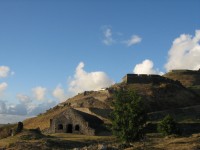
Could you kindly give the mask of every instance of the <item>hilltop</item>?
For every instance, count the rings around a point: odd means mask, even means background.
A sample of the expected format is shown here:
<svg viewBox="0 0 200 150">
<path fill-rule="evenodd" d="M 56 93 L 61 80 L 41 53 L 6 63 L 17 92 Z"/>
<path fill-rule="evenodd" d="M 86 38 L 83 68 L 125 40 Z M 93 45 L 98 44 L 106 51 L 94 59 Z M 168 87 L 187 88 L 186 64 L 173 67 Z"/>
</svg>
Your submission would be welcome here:
<svg viewBox="0 0 200 150">
<path fill-rule="evenodd" d="M 198 70 L 172 70 L 164 75 L 164 76 L 173 80 L 177 80 L 181 82 L 183 85 L 189 89 L 190 89 L 200 95 L 200 69 Z"/>
<path fill-rule="evenodd" d="M 24 121 L 25 128 L 35 128 L 39 127 L 41 130 L 45 130 L 50 126 L 49 120 L 60 113 L 65 111 L 69 106 L 80 111 L 88 113 L 97 117 L 104 121 L 105 124 L 110 124 L 109 115 L 112 110 L 112 102 L 114 101 L 113 94 L 116 90 L 122 89 L 127 90 L 135 90 L 138 94 L 142 96 L 145 101 L 146 108 L 147 108 L 149 113 L 152 112 L 163 111 L 173 109 L 175 109 L 192 106 L 200 104 L 200 100 L 198 95 L 189 89 L 184 86 L 181 82 L 175 81 L 166 77 L 166 75 L 162 76 L 156 75 L 131 75 L 127 74 L 123 79 L 121 83 L 117 83 L 105 89 L 97 91 L 86 91 L 77 95 L 54 107 L 48 110 L 44 113 L 34 118 L 28 119 Z"/>
<path fill-rule="evenodd" d="M 164 75 L 164 76 L 173 80 L 177 80 L 181 82 L 185 87 L 198 86 L 200 85 L 200 69 L 198 70 L 172 70 Z"/>
</svg>

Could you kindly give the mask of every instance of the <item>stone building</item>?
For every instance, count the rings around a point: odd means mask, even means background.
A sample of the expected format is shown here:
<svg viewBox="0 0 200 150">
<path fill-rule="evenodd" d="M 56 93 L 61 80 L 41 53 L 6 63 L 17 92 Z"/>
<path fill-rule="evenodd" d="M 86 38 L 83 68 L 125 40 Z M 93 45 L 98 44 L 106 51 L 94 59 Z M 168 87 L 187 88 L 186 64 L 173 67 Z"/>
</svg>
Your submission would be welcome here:
<svg viewBox="0 0 200 150">
<path fill-rule="evenodd" d="M 97 133 L 101 128 L 103 121 L 98 118 L 95 116 L 79 111 L 69 107 L 63 112 L 54 117 L 55 118 L 50 119 L 50 129 L 51 133 L 72 133 L 79 134 L 92 135 L 96 135 Z"/>
</svg>

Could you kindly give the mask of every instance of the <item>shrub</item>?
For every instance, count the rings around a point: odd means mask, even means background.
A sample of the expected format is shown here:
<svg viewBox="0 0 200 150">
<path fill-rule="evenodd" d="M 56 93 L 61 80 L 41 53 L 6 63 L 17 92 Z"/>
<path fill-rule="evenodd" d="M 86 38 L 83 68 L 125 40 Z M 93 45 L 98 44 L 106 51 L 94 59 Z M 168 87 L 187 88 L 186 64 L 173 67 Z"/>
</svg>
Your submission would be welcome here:
<svg viewBox="0 0 200 150">
<path fill-rule="evenodd" d="M 164 136 L 174 134 L 178 134 L 179 132 L 179 128 L 178 130 L 177 124 L 173 118 L 172 116 L 169 115 L 165 116 L 165 117 L 158 125 L 158 129 L 157 127 L 158 132 L 162 133 Z"/>
</svg>

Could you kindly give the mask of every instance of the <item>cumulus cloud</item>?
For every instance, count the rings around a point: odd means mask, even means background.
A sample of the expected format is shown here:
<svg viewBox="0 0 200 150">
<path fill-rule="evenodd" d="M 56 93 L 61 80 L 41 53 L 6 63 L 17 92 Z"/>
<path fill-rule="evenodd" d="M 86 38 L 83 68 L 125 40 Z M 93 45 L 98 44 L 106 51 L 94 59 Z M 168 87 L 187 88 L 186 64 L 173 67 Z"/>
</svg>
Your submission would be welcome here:
<svg viewBox="0 0 200 150">
<path fill-rule="evenodd" d="M 103 32 L 104 36 L 103 43 L 106 45 L 111 45 L 115 42 L 114 41 L 112 37 L 112 32 L 111 28 L 107 28 L 109 27 L 105 28 Z"/>
<path fill-rule="evenodd" d="M 27 115 L 27 108 L 25 104 L 21 103 L 14 105 L 10 105 L 6 107 L 8 107 L 7 110 L 7 114 L 18 115 Z"/>
<path fill-rule="evenodd" d="M 0 100 L 0 114 L 4 114 L 7 113 L 7 109 L 5 101 Z"/>
<path fill-rule="evenodd" d="M 19 121 L 29 117 L 35 116 L 39 114 L 44 112 L 50 108 L 56 105 L 58 103 L 55 101 L 53 101 L 49 99 L 46 99 L 45 96 L 46 88 L 38 87 L 37 87 L 33 89 L 34 97 L 38 100 L 43 100 L 44 98 L 44 101 L 33 101 L 33 97 L 27 96 L 29 95 L 21 94 L 21 93 L 16 95 L 16 99 L 18 99 L 19 103 L 15 104 L 8 103 L 7 101 L 0 100 L 0 118 L 2 123 L 10 123 Z M 12 116 L 17 118 L 11 120 L 7 119 Z M 4 117 L 7 116 L 8 116 L 8 118 Z M 1 84 L 3 85 L 5 84 Z M 5 86 L 1 86 L 3 87 Z"/>
<path fill-rule="evenodd" d="M 44 100 L 47 89 L 43 87 L 39 86 L 32 89 L 33 94 L 36 99 L 37 100 L 41 101 Z"/>
<path fill-rule="evenodd" d="M 28 117 L 37 115 L 44 112 L 50 108 L 56 105 L 57 103 L 54 101 L 48 100 L 50 101 L 45 101 L 41 103 L 37 104 L 34 103 L 29 101 L 29 102 L 24 103 L 24 101 L 20 101 L 20 103 L 16 104 L 9 104 L 5 101 L 0 100 L 0 116 L 1 114 L 8 115 L 13 115 L 24 116 Z"/>
<path fill-rule="evenodd" d="M 196 30 L 194 38 L 192 35 L 184 34 L 182 34 L 177 38 L 174 40 L 170 50 L 169 49 L 168 56 L 168 60 L 166 64 L 165 65 L 166 70 L 168 71 L 174 69 L 189 69 L 196 70 L 200 68 L 200 30 Z"/>
<path fill-rule="evenodd" d="M 1 83 L 0 84 L 0 93 L 2 93 L 8 86 L 9 85 L 5 82 Z"/>
<path fill-rule="evenodd" d="M 7 66 L 0 66 L 0 78 L 4 78 L 8 76 L 10 71 L 10 68 Z"/>
<path fill-rule="evenodd" d="M 0 114 L 0 124 L 15 123 L 21 121 L 22 121 L 30 117 L 31 116 L 17 115 L 4 114 Z"/>
<path fill-rule="evenodd" d="M 28 114 L 31 115 L 36 115 L 40 113 L 43 113 L 47 110 L 55 106 L 57 103 L 54 101 L 48 100 L 50 101 L 46 101 L 37 105 L 36 104 L 33 108 L 32 106 L 32 109 L 28 110 Z"/>
<path fill-rule="evenodd" d="M 58 85 L 53 91 L 52 95 L 61 102 L 67 99 L 66 98 L 66 97 L 64 89 L 60 86 L 62 85 Z"/>
<path fill-rule="evenodd" d="M 16 98 L 22 103 L 26 103 L 25 104 L 33 102 L 32 101 L 32 100 L 29 96 L 22 94 L 17 94 Z"/>
<path fill-rule="evenodd" d="M 74 77 L 70 80 L 69 85 L 69 91 L 75 94 L 79 93 L 80 92 L 91 90 L 100 90 L 102 88 L 107 87 L 113 84 L 114 83 L 106 74 L 106 73 L 98 71 L 99 72 L 86 72 L 84 69 L 84 63 L 82 62 L 80 62 L 76 69 L 76 71 Z"/>
<path fill-rule="evenodd" d="M 122 42 L 124 43 L 128 46 L 130 46 L 140 43 L 142 40 L 142 38 L 137 35 L 133 35 L 129 40 Z"/>
<path fill-rule="evenodd" d="M 154 65 L 152 61 L 148 59 L 145 60 L 141 63 L 136 65 L 134 68 L 133 72 L 136 74 L 159 74 L 161 75 L 164 74 L 157 69 L 154 69 Z"/>
</svg>

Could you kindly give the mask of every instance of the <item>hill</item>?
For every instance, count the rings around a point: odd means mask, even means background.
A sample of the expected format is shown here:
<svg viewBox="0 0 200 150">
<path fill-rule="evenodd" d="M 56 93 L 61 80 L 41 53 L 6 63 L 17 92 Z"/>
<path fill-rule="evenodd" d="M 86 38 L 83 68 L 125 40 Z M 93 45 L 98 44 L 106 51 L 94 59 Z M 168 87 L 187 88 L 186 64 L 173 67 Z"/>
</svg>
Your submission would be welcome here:
<svg viewBox="0 0 200 150">
<path fill-rule="evenodd" d="M 110 113 L 112 110 L 112 103 L 114 100 L 114 92 L 120 89 L 136 91 L 144 100 L 148 113 L 149 118 L 147 127 L 148 129 L 147 140 L 145 144 L 140 142 L 134 143 L 134 146 L 129 145 L 127 149 L 145 149 L 174 149 L 175 147 L 178 149 L 197 149 L 200 147 L 199 138 L 199 134 L 193 134 L 195 133 L 199 133 L 200 129 L 199 127 L 200 121 L 200 96 L 198 91 L 194 91 L 191 87 L 198 87 L 200 84 L 193 79 L 198 79 L 197 75 L 193 76 L 193 74 L 187 75 L 187 82 L 181 78 L 182 74 L 175 74 L 177 79 L 182 79 L 181 81 L 166 77 L 170 74 L 174 76 L 171 72 L 163 76 L 153 75 L 143 75 L 127 74 L 120 83 L 115 84 L 105 89 L 97 91 L 86 91 L 75 96 L 63 102 L 41 114 L 36 117 L 27 119 L 23 122 L 25 130 L 20 134 L 6 138 L 0 140 L 0 146 L 7 147 L 11 149 L 28 149 L 32 148 L 43 149 L 49 149 L 53 148 L 58 149 L 75 148 L 79 147 L 80 148 L 97 149 L 101 141 L 109 147 L 117 149 L 125 149 L 124 145 L 120 145 L 120 142 L 116 140 L 114 136 L 101 136 L 109 134 L 105 130 L 100 132 L 100 136 L 92 136 L 63 133 L 49 134 L 50 120 L 59 114 L 65 112 L 70 107 L 95 116 L 101 119 L 106 127 L 109 127 L 110 123 Z M 183 134 L 190 137 L 174 137 L 164 138 L 157 133 L 156 128 L 157 123 L 168 114 L 172 115 L 178 122 L 181 129 L 184 129 Z M 43 134 L 39 133 L 32 130 L 39 127 Z M 2 129 L 7 129 L 8 131 L 11 129 L 3 127 Z"/>
<path fill-rule="evenodd" d="M 164 75 L 164 76 L 173 80 L 177 80 L 181 82 L 186 88 L 190 89 L 200 95 L 200 69 L 198 70 L 172 70 Z"/>
<path fill-rule="evenodd" d="M 200 85 L 200 69 L 198 70 L 172 70 L 164 75 L 166 77 L 171 79 L 180 81 L 185 87 L 198 86 Z"/>
<path fill-rule="evenodd" d="M 138 80 L 133 80 L 129 82 L 124 81 L 120 83 L 112 85 L 112 86 L 102 90 L 98 91 L 86 91 L 77 95 L 54 107 L 48 110 L 44 113 L 36 117 L 25 120 L 24 123 L 25 128 L 35 128 L 39 127 L 42 130 L 46 130 L 50 125 L 50 119 L 62 112 L 63 112 L 70 106 L 78 110 L 94 115 L 103 120 L 106 125 L 110 123 L 109 119 L 109 115 L 112 110 L 113 94 L 116 90 L 122 89 L 127 90 L 134 90 L 143 97 L 148 112 L 164 111 L 165 110 L 174 109 L 196 105 L 200 105 L 200 99 L 198 95 L 189 89 L 185 88 L 181 83 L 158 75 L 154 76 L 150 76 L 146 75 L 138 76 L 133 75 Z"/>
</svg>

